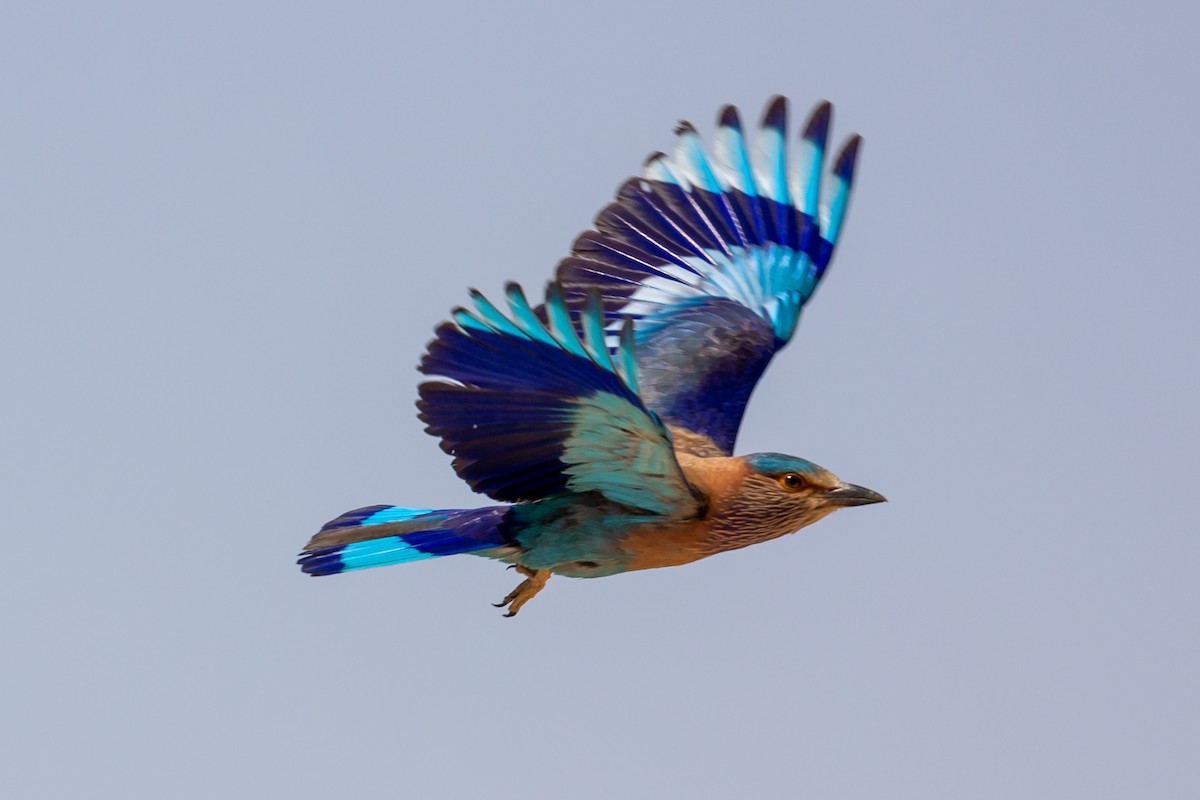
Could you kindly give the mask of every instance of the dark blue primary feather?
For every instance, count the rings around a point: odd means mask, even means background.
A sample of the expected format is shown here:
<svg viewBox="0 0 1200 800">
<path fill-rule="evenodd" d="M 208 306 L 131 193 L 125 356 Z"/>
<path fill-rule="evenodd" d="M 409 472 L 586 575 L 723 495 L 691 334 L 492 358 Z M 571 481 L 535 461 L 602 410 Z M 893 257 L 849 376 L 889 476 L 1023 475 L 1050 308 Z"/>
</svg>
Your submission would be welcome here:
<svg viewBox="0 0 1200 800">
<path fill-rule="evenodd" d="M 442 448 L 454 457 L 454 469 L 473 489 L 505 502 L 531 501 L 566 492 L 598 492 L 614 502 L 659 514 L 689 513 L 697 503 L 674 457 L 669 433 L 655 415 L 648 411 L 638 395 L 631 327 L 614 336 L 618 346 L 610 353 L 599 298 L 595 293 L 572 320 L 556 283 L 551 285 L 541 314 L 532 310 L 519 287 L 510 283 L 506 291 L 510 312 L 504 315 L 479 293 L 473 293 L 474 310 L 456 309 L 452 321 L 440 326 L 421 363 L 422 372 L 446 379 L 422 383 L 418 407 L 428 432 L 442 439 Z"/>
<path fill-rule="evenodd" d="M 568 303 L 577 309 L 592 292 L 599 291 L 605 302 L 610 340 L 624 318 L 634 319 L 642 400 L 667 422 L 708 436 L 723 451 L 731 454 L 747 400 L 772 355 L 792 337 L 803 305 L 810 298 L 829 265 L 846 210 L 860 138 L 851 136 L 836 160 L 826 198 L 822 198 L 821 183 L 831 110 L 829 103 L 818 104 L 801 132 L 796 160 L 789 165 L 786 143 L 787 107 L 784 98 L 775 98 L 764 113 L 753 154 L 748 151 L 737 110 L 730 105 L 721 112 L 710 158 L 693 126 L 682 122 L 671 154 L 654 154 L 647 162 L 642 177 L 625 182 L 614 201 L 596 217 L 595 230 L 582 234 L 556 273 Z"/>
</svg>

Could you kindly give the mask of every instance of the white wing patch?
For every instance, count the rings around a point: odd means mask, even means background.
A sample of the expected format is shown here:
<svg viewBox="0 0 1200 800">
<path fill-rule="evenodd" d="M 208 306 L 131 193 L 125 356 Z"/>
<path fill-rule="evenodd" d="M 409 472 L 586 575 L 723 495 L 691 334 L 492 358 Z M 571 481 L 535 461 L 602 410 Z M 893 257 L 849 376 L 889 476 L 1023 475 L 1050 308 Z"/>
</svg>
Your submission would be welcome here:
<svg viewBox="0 0 1200 800">
<path fill-rule="evenodd" d="M 708 297 L 728 299 L 756 312 L 770 323 L 781 340 L 789 338 L 795 327 L 795 313 L 804 298 L 803 289 L 810 281 L 796 279 L 804 270 L 811 274 L 816 271 L 807 255 L 787 247 L 774 244 L 765 247 L 729 246 L 729 252 L 706 248 L 704 257 L 694 256 L 680 258 L 688 267 L 674 265 L 658 268 L 665 275 L 646 278 L 630 296 L 622 311 L 623 315 L 635 318 L 652 318 L 665 308 L 677 307 L 697 298 Z M 606 327 L 606 344 L 615 348 L 622 320 L 613 320 Z"/>
</svg>

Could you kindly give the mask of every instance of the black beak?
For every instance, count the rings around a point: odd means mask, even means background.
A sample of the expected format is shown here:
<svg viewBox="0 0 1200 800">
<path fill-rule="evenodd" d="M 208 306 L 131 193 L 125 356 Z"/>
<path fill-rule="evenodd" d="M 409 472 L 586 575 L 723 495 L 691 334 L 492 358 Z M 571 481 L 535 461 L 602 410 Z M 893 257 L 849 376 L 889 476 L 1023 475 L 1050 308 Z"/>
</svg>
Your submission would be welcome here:
<svg viewBox="0 0 1200 800">
<path fill-rule="evenodd" d="M 865 505 L 886 502 L 886 498 L 880 494 L 864 487 L 852 484 L 843 484 L 836 489 L 827 492 L 825 496 L 830 504 L 839 507 L 847 507 Z"/>
</svg>

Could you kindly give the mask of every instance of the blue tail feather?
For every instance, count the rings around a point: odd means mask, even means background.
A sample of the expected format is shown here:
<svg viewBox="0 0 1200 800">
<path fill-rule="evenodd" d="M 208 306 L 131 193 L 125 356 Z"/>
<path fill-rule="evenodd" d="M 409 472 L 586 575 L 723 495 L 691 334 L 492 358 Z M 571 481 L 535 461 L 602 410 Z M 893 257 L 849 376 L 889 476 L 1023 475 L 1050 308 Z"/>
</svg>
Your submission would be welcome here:
<svg viewBox="0 0 1200 800">
<path fill-rule="evenodd" d="M 378 505 L 350 511 L 327 523 L 308 544 L 297 562 L 305 574 L 326 575 L 373 567 L 392 565 L 503 546 L 509 543 L 502 528 L 509 509 L 503 506 L 468 510 L 430 510 Z"/>
</svg>

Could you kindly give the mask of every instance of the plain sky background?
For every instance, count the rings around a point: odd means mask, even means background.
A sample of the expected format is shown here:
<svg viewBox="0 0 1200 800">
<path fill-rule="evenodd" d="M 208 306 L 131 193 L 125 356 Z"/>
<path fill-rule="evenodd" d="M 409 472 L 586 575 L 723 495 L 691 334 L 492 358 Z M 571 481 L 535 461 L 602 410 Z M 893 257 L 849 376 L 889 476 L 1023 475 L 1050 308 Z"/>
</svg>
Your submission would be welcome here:
<svg viewBox="0 0 1200 800">
<path fill-rule="evenodd" d="M 0 283 L 3 542 L 0 756 L 6 797 L 568 798 L 1200 798 L 1200 525 L 1197 521 L 1200 113 L 1200 11 L 1195 3 L 693 3 L 668 4 L 5 3 L 0 15 Z M 497 564 L 467 557 L 315 580 L 294 567 L 294 554 L 319 524 L 349 508 L 380 502 L 439 507 L 480 505 L 415 418 L 416 362 L 436 323 L 475 286 L 493 292 L 510 278 L 537 289 L 620 182 L 686 118 L 707 134 L 719 105 L 733 101 L 753 120 L 773 92 L 793 98 L 793 126 L 817 99 L 835 102 L 835 139 L 857 130 L 866 139 L 843 245 L 792 346 L 776 360 L 753 400 L 738 449 L 791 451 L 888 495 L 889 505 L 844 511 L 798 535 L 682 568 L 587 581 L 556 580 L 514 621 L 491 607 L 517 580 Z"/>
</svg>

